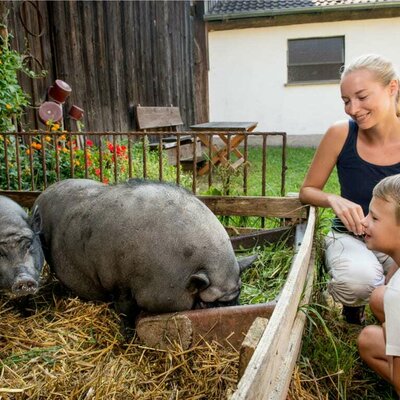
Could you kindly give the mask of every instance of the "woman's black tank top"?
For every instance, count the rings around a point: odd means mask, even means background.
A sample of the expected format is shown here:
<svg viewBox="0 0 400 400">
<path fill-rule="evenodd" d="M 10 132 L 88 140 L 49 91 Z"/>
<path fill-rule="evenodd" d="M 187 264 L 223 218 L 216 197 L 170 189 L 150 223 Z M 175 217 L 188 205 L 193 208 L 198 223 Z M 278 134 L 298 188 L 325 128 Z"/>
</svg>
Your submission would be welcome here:
<svg viewBox="0 0 400 400">
<path fill-rule="evenodd" d="M 393 165 L 385 166 L 381 166 L 370 163 L 362 159 L 359 155 L 356 148 L 358 133 L 358 126 L 353 120 L 349 120 L 349 132 L 347 138 L 338 158 L 336 166 L 341 190 L 341 196 L 355 203 L 361 205 L 365 216 L 368 214 L 369 204 L 372 197 L 372 191 L 374 187 L 379 181 L 388 176 L 400 173 L 400 162 Z"/>
</svg>

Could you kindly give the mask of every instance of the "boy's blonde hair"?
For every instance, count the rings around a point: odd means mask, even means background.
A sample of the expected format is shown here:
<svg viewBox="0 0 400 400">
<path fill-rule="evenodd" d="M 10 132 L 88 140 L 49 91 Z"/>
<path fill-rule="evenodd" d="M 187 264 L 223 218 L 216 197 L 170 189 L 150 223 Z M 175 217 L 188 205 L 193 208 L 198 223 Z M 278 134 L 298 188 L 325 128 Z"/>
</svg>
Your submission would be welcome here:
<svg viewBox="0 0 400 400">
<path fill-rule="evenodd" d="M 400 88 L 400 84 L 399 75 L 391 61 L 379 55 L 375 54 L 367 54 L 359 57 L 354 60 L 346 67 L 342 70 L 341 75 L 341 80 L 350 73 L 358 70 L 365 69 L 372 72 L 376 77 L 378 82 L 380 82 L 383 86 L 387 86 L 392 80 L 397 80 Z M 399 100 L 400 96 L 399 89 L 396 96 L 395 100 L 396 104 L 396 112 L 397 116 L 400 116 L 400 102 Z"/>
<path fill-rule="evenodd" d="M 385 178 L 378 183 L 374 188 L 372 193 L 374 197 L 379 198 L 385 201 L 394 203 L 396 207 L 395 211 L 396 215 L 396 220 L 399 225 L 400 223 L 400 174 L 396 174 Z"/>
</svg>

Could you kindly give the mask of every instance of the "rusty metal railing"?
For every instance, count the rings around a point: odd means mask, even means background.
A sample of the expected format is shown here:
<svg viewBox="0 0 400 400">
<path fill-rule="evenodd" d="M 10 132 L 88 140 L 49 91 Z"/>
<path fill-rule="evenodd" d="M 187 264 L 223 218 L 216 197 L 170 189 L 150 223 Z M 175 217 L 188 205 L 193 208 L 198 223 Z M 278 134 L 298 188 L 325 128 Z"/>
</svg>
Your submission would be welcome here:
<svg viewBox="0 0 400 400">
<path fill-rule="evenodd" d="M 238 132 L 224 132 L 228 142 L 224 144 L 227 163 L 210 164 L 206 175 L 198 176 L 199 165 L 209 162 L 215 154 L 212 148 L 214 144 L 218 147 L 218 132 L 202 132 L 203 140 L 207 136 L 208 146 L 200 145 L 199 151 L 198 131 L 174 132 L 174 138 L 166 139 L 171 136 L 171 132 L 41 132 L 17 132 L 0 133 L 0 190 L 37 191 L 43 190 L 53 182 L 68 178 L 90 178 L 109 183 L 116 183 L 132 178 L 147 178 L 163 181 L 172 181 L 191 190 L 195 193 L 203 193 L 215 186 L 222 185 L 223 189 L 221 194 L 230 194 L 231 183 L 241 178 L 242 195 L 285 195 L 286 157 L 286 132 L 258 132 L 246 133 L 240 150 L 243 156 L 242 165 L 236 169 L 232 167 L 235 163 L 235 154 L 231 149 L 231 139 Z M 281 137 L 281 158 L 280 194 L 267 194 L 268 140 L 270 136 Z M 249 179 L 251 175 L 252 161 L 248 148 L 254 144 L 261 152 L 261 181 L 258 189 L 252 187 L 249 194 Z M 150 142 L 149 137 L 156 138 L 156 142 Z"/>
</svg>

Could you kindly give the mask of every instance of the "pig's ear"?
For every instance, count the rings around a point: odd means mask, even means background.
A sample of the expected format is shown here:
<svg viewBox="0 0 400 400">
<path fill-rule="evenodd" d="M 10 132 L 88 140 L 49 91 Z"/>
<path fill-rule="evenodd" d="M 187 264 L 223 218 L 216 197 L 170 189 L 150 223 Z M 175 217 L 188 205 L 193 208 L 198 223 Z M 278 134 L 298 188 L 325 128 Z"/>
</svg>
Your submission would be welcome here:
<svg viewBox="0 0 400 400">
<path fill-rule="evenodd" d="M 191 275 L 187 288 L 190 292 L 194 294 L 207 288 L 210 284 L 210 282 L 208 276 L 203 272 L 198 272 L 198 273 Z"/>
<path fill-rule="evenodd" d="M 39 234 L 41 232 L 42 228 L 42 222 L 41 217 L 39 211 L 39 207 L 36 205 L 34 208 L 32 213 L 30 217 L 30 225 L 32 230 L 35 234 Z"/>
<path fill-rule="evenodd" d="M 258 254 L 250 256 L 248 256 L 237 260 L 239 265 L 240 271 L 241 273 L 246 269 L 252 265 L 254 261 L 258 258 Z"/>
</svg>

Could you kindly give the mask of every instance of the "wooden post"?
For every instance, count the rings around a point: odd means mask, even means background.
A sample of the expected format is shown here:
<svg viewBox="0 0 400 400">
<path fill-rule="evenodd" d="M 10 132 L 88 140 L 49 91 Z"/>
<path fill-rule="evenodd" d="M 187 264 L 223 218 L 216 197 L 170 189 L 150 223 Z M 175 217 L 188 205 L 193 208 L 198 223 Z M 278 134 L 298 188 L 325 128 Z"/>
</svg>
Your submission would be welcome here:
<svg viewBox="0 0 400 400">
<path fill-rule="evenodd" d="M 254 321 L 247 333 L 240 349 L 240 355 L 238 373 L 238 381 L 241 379 L 260 340 L 268 323 L 268 318 L 257 317 Z"/>
</svg>

